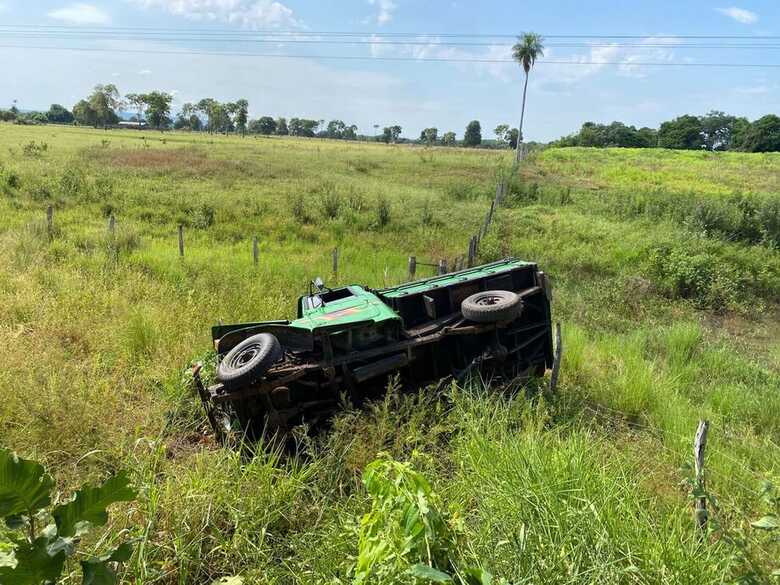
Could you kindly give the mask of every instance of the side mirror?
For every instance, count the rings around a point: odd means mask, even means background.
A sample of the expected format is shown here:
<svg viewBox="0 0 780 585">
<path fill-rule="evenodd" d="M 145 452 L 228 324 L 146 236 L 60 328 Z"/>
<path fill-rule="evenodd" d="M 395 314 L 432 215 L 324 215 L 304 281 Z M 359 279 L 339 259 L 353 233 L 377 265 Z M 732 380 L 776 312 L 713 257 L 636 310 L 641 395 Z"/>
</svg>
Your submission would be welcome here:
<svg viewBox="0 0 780 585">
<path fill-rule="evenodd" d="M 320 277 L 316 277 L 314 281 L 313 282 L 314 287 L 319 291 L 321 292 L 324 288 L 324 283 Z"/>
</svg>

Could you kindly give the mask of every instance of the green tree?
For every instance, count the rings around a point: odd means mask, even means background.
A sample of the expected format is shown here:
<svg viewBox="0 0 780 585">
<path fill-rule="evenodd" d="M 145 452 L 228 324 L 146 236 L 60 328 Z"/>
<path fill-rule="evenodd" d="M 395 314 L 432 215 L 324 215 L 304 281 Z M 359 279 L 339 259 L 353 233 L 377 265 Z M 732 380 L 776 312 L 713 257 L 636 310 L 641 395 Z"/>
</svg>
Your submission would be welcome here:
<svg viewBox="0 0 780 585">
<path fill-rule="evenodd" d="M 494 133 L 498 142 L 502 143 L 506 142 L 508 133 L 510 128 L 508 124 L 500 124 L 494 129 Z"/>
<path fill-rule="evenodd" d="M 343 138 L 346 128 L 346 124 L 341 120 L 331 120 L 328 124 L 326 130 L 326 134 L 328 138 L 337 139 Z"/>
<path fill-rule="evenodd" d="M 709 150 L 727 150 L 731 149 L 734 139 L 735 132 L 739 132 L 747 124 L 749 124 L 745 118 L 738 118 L 720 111 L 711 111 L 701 118 L 701 129 L 705 148 Z"/>
<path fill-rule="evenodd" d="M 132 106 L 137 110 L 137 114 L 136 119 L 140 124 L 144 119 L 144 110 L 146 106 L 145 95 L 137 93 L 130 93 L 126 94 L 125 98 L 128 104 Z"/>
<path fill-rule="evenodd" d="M 276 121 L 276 135 L 288 135 L 289 131 L 286 118 L 280 116 Z"/>
<path fill-rule="evenodd" d="M 749 152 L 773 152 L 780 151 L 780 119 L 777 115 L 769 114 L 753 122 L 745 132 L 742 148 Z"/>
<path fill-rule="evenodd" d="M 95 113 L 96 121 L 95 126 L 99 125 L 106 126 L 117 123 L 119 119 L 116 111 L 121 108 L 123 104 L 120 98 L 120 94 L 114 84 L 108 84 L 104 85 L 96 85 L 89 99 L 90 106 Z"/>
<path fill-rule="evenodd" d="M 662 123 L 658 132 L 658 145 L 663 148 L 676 149 L 701 149 L 704 145 L 702 125 L 700 118 L 689 115 L 684 115 L 673 120 Z"/>
<path fill-rule="evenodd" d="M 158 129 L 162 129 L 166 127 L 170 124 L 170 118 L 171 104 L 173 100 L 173 95 L 164 92 L 154 91 L 142 96 L 145 104 L 149 121 L 154 128 Z"/>
<path fill-rule="evenodd" d="M 85 126 L 92 126 L 97 127 L 98 123 L 98 119 L 97 114 L 92 107 L 90 102 L 86 100 L 81 100 L 76 103 L 73 109 L 73 115 L 77 124 Z"/>
<path fill-rule="evenodd" d="M 469 122 L 466 128 L 464 135 L 463 143 L 465 146 L 472 147 L 481 144 L 482 139 L 481 132 L 481 126 L 479 120 L 474 120 Z"/>
<path fill-rule="evenodd" d="M 71 124 L 74 120 L 74 118 L 70 111 L 69 111 L 60 104 L 52 104 L 47 114 L 48 121 L 52 123 Z"/>
<path fill-rule="evenodd" d="M 346 140 L 357 140 L 357 132 L 358 128 L 357 125 L 351 124 L 353 125 L 346 126 L 343 133 L 343 138 Z"/>
<path fill-rule="evenodd" d="M 253 120 L 250 126 L 252 132 L 264 135 L 270 135 L 275 133 L 276 129 L 276 122 L 271 116 L 264 116 L 258 119 Z"/>
<path fill-rule="evenodd" d="M 543 37 L 535 33 L 523 33 L 512 49 L 513 58 L 522 66 L 525 74 L 525 79 L 523 89 L 521 112 L 521 117 L 518 132 L 518 138 L 516 150 L 516 159 L 519 160 L 520 156 L 520 144 L 523 140 L 523 135 L 522 133 L 528 81 L 530 71 L 539 57 L 543 57 L 544 52 Z"/>
<path fill-rule="evenodd" d="M 420 137 L 420 141 L 425 143 L 429 145 L 436 143 L 438 136 L 438 129 L 434 127 L 429 128 L 425 128 L 421 133 Z"/>
<path fill-rule="evenodd" d="M 242 136 L 245 136 L 247 127 L 248 117 L 248 101 L 245 99 L 239 99 L 235 104 L 235 125 L 238 131 L 241 132 Z"/>
<path fill-rule="evenodd" d="M 454 146 L 456 143 L 456 135 L 453 131 L 449 131 L 444 133 L 442 139 L 442 143 L 446 146 Z"/>
<path fill-rule="evenodd" d="M 213 133 L 215 130 L 216 119 L 220 104 L 214 98 L 203 98 L 197 103 L 196 107 L 197 111 L 201 112 L 207 118 L 206 127 L 208 133 Z"/>
<path fill-rule="evenodd" d="M 394 125 L 392 126 L 384 127 L 383 132 L 381 139 L 383 141 L 386 143 L 396 143 L 402 132 L 402 127 L 399 125 Z"/>
</svg>

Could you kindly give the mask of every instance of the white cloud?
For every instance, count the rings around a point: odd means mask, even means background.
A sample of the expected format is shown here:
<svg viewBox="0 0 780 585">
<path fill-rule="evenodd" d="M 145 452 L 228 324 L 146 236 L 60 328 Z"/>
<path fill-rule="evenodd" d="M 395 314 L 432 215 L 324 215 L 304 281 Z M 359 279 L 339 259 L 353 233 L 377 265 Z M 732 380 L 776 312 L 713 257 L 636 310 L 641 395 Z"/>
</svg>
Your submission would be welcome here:
<svg viewBox="0 0 780 585">
<path fill-rule="evenodd" d="M 69 24 L 82 25 L 104 25 L 110 23 L 110 16 L 104 11 L 93 5 L 82 3 L 75 3 L 56 10 L 48 12 L 48 17 L 65 22 Z"/>
<path fill-rule="evenodd" d="M 140 75 L 149 75 L 153 72 L 149 69 L 143 69 L 137 72 Z"/>
<path fill-rule="evenodd" d="M 758 16 L 756 13 L 743 9 L 735 7 L 731 7 L 727 8 L 717 8 L 716 10 L 722 14 L 723 14 L 742 24 L 755 24 L 758 20 Z"/>
<path fill-rule="evenodd" d="M 397 7 L 397 4 L 392 0 L 368 0 L 370 4 L 377 7 L 378 11 L 376 18 L 377 24 L 382 25 L 389 23 L 393 19 L 393 14 Z"/>
<path fill-rule="evenodd" d="M 129 0 L 135 4 L 147 8 L 160 8 L 174 15 L 198 21 L 212 21 L 236 24 L 250 28 L 271 27 L 298 27 L 302 25 L 294 16 L 293 10 L 280 2 L 268 0 Z"/>
</svg>

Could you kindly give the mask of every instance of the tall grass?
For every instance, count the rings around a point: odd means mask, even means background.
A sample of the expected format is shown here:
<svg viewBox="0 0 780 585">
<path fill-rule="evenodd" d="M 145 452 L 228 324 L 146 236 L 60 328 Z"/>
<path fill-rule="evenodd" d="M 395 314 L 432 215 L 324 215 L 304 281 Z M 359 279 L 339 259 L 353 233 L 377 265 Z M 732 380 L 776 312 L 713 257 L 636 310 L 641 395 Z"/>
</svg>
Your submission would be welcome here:
<svg viewBox="0 0 780 585">
<path fill-rule="evenodd" d="M 183 371 L 210 350 L 209 328 L 213 323 L 293 317 L 296 297 L 314 276 L 330 277 L 332 248 L 340 247 L 339 281 L 377 286 L 404 281 L 409 254 L 423 260 L 459 256 L 480 224 L 495 187 L 496 169 L 507 168 L 512 158 L 497 152 L 436 149 L 424 165 L 413 148 L 274 138 L 242 139 L 173 133 L 161 140 L 135 133 L 5 126 L 0 133 L 0 308 L 0 442 L 49 464 L 64 495 L 76 485 L 120 467 L 129 468 L 142 491 L 139 501 L 114 516 L 105 539 L 126 528 L 141 539 L 125 578 L 136 583 L 210 583 L 219 577 L 240 572 L 249 583 L 347 582 L 358 551 L 357 522 L 372 507 L 360 475 L 382 451 L 427 477 L 448 516 L 463 524 L 460 555 L 513 582 L 720 582 L 767 577 L 777 550 L 749 526 L 765 507 L 758 494 L 761 480 L 778 476 L 780 387 L 778 308 L 780 258 L 764 238 L 729 238 L 722 229 L 702 229 L 673 215 L 672 202 L 692 183 L 691 201 L 715 201 L 737 215 L 734 188 L 769 202 L 779 164 L 775 157 L 682 155 L 661 152 L 547 151 L 526 163 L 481 248 L 481 261 L 510 254 L 538 262 L 554 282 L 554 318 L 563 322 L 565 355 L 558 395 L 487 386 L 478 380 L 406 393 L 395 387 L 383 399 L 359 411 L 346 404 L 327 432 L 312 436 L 299 431 L 297 456 L 259 448 L 254 457 L 216 446 Z M 695 532 L 682 465 L 690 460 L 692 434 L 700 417 L 713 421 L 707 455 L 714 533 L 703 543 Z M 657 192 L 643 191 L 644 205 L 670 212 L 622 212 L 634 187 L 650 179 Z M 21 148 L 32 140 L 49 144 L 45 152 L 26 158 Z M 185 224 L 185 258 L 178 257 L 176 229 Z M 47 204 L 55 205 L 53 232 L 43 223 Z M 251 240 L 260 238 L 259 266 L 252 262 Z M 107 216 L 118 218 L 113 242 L 107 232 Z M 733 544 L 738 531 L 747 543 L 741 549 Z M 758 573 L 743 560 L 757 558 Z"/>
</svg>

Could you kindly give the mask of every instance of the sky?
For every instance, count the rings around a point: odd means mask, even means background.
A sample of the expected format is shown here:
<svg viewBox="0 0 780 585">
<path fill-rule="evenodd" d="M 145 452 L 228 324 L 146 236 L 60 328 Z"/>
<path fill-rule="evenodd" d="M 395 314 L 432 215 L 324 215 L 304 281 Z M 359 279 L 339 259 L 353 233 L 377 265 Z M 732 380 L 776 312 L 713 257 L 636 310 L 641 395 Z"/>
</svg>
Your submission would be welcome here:
<svg viewBox="0 0 780 585">
<path fill-rule="evenodd" d="M 703 67 L 704 62 L 780 66 L 780 4 L 778 0 L 722 1 L 676 0 L 549 0 L 544 2 L 483 0 L 251 0 L 0 0 L 0 108 L 9 107 L 15 101 L 20 109 L 47 109 L 52 102 L 70 107 L 99 83 L 114 83 L 122 93 L 162 90 L 175 94 L 174 107 L 209 96 L 224 101 L 248 98 L 251 118 L 263 115 L 343 120 L 358 125 L 360 133 L 374 134 L 374 126 L 402 125 L 406 137 L 416 138 L 425 126 L 455 132 L 460 139 L 469 120 L 480 120 L 486 138 L 499 123 L 518 124 L 524 71 L 510 60 L 513 36 L 530 30 L 545 36 L 546 52 L 530 73 L 524 132 L 525 140 L 547 141 L 574 132 L 586 121 L 657 127 L 660 122 L 686 113 L 703 114 L 714 109 L 754 119 L 768 113 L 780 113 L 780 67 Z M 710 36 L 775 37 L 771 39 L 690 39 Z M 332 44 L 334 32 L 352 34 Z M 601 35 L 638 37 L 631 39 L 595 38 Z M 726 48 L 723 44 L 750 44 L 741 48 Z M 571 39 L 563 35 L 587 35 L 591 38 Z"/>
</svg>

